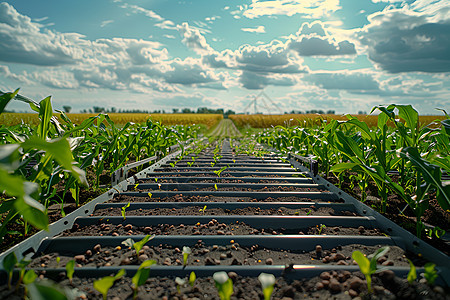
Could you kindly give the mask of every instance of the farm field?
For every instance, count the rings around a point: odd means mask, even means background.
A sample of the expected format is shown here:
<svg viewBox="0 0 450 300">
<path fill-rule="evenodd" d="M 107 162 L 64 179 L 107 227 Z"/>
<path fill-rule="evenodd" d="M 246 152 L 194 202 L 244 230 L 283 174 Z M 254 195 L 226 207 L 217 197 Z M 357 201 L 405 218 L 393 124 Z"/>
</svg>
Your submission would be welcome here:
<svg viewBox="0 0 450 300">
<path fill-rule="evenodd" d="M 151 114 L 129 113 L 108 113 L 108 115 L 113 122 L 117 125 L 123 125 L 129 122 L 138 123 L 144 123 L 149 119 L 160 122 L 163 125 L 186 125 L 203 124 L 210 128 L 219 122 L 224 117 L 219 114 Z M 40 122 L 38 114 L 34 113 L 4 113 L 0 115 L 0 125 L 12 126 L 24 123 L 37 126 Z M 74 124 L 80 124 L 85 120 L 96 116 L 99 114 L 84 113 L 82 114 L 68 113 L 67 116 Z"/>
<path fill-rule="evenodd" d="M 45 280 L 35 280 L 39 277 L 57 281 L 59 287 L 48 287 L 51 291 L 76 287 L 82 298 L 97 299 L 103 295 L 123 299 L 135 296 L 176 298 L 181 294 L 202 299 L 219 298 L 216 287 L 228 282 L 237 298 L 243 298 L 248 288 L 253 298 L 263 298 L 263 291 L 256 281 L 263 272 L 270 281 L 275 299 L 302 294 L 312 298 L 327 298 L 337 294 L 366 297 L 376 292 L 378 296 L 416 294 L 425 290 L 431 299 L 440 299 L 448 292 L 450 264 L 447 240 L 449 227 L 449 154 L 450 118 L 428 127 L 421 125 L 417 112 L 410 106 L 380 107 L 375 127 L 350 116 L 339 122 L 333 119 L 266 128 L 253 134 L 240 137 L 231 119 L 224 119 L 212 130 L 209 138 L 199 138 L 199 125 L 165 125 L 153 120 L 117 125 L 109 115 L 101 114 L 87 118 L 77 124 L 64 114 L 54 119 L 50 101 L 46 98 L 37 106 L 39 125 L 0 126 L 2 176 L 1 221 L 3 284 L 11 280 L 18 286 L 29 289 L 45 288 Z M 125 180 L 113 185 L 112 177 L 122 173 Z M 3 285 L 4 295 L 12 295 L 15 290 Z M 15 94 L 4 94 L 1 101 L 9 101 Z M 373 275 L 380 267 L 390 270 Z M 130 163 L 132 174 L 126 176 Z M 375 256 L 371 264 L 366 257 Z M 363 266 L 372 265 L 372 271 Z"/>
</svg>

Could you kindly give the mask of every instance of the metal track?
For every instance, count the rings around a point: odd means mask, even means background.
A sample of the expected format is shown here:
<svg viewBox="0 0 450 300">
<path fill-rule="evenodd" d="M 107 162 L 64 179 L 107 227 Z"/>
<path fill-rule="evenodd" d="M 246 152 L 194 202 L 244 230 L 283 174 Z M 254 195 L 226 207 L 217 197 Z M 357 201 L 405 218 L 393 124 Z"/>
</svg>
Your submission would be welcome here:
<svg viewBox="0 0 450 300">
<path fill-rule="evenodd" d="M 357 228 L 378 229 L 386 234 L 382 236 L 341 235 L 233 235 L 231 239 L 242 247 L 257 245 L 269 248 L 308 252 L 313 251 L 318 244 L 327 249 L 353 244 L 365 246 L 386 245 L 397 246 L 437 264 L 441 283 L 450 286 L 450 258 L 427 244 L 317 175 L 317 165 L 312 161 L 307 169 L 299 163 L 310 163 L 296 156 L 282 157 L 276 154 L 257 157 L 233 155 L 229 143 L 225 140 L 220 160 L 212 168 L 213 154 L 202 154 L 194 159 L 189 155 L 180 160 L 175 160 L 181 151 L 172 154 L 132 177 L 121 182 L 104 194 L 50 226 L 50 232 L 41 232 L 2 254 L 0 260 L 13 250 L 19 258 L 29 253 L 35 258 L 53 252 L 68 256 L 83 254 L 98 243 L 103 247 L 116 246 L 129 237 L 136 241 L 142 239 L 143 235 L 109 236 L 102 235 L 92 236 L 61 236 L 62 232 L 74 228 L 78 229 L 97 224 L 117 225 L 148 226 L 206 223 L 213 219 L 223 223 L 244 223 L 257 229 L 266 228 L 302 229 L 320 224 L 327 226 L 343 226 Z M 198 276 L 208 276 L 219 270 L 234 271 L 241 275 L 256 276 L 262 272 L 299 279 L 315 276 L 324 271 L 335 270 L 357 271 L 358 267 L 350 264 L 345 266 L 325 264 L 307 265 L 295 264 L 289 267 L 289 274 L 286 273 L 286 265 L 237 266 L 224 265 L 208 266 L 157 266 L 152 269 L 152 276 L 184 276 L 194 270 Z M 207 215 L 210 209 L 234 210 L 247 208 L 272 209 L 315 209 L 328 208 L 338 212 L 351 212 L 355 216 L 301 216 L 257 215 L 251 216 L 229 215 Z M 113 211 L 123 207 L 128 203 L 119 201 L 122 196 L 134 197 L 126 211 L 146 211 L 154 209 L 177 209 L 187 207 L 208 207 L 204 215 L 168 216 L 127 216 L 125 220 L 121 215 L 95 215 L 100 211 Z M 148 246 L 164 244 L 180 247 L 194 245 L 200 240 L 207 245 L 226 245 L 230 243 L 230 235 L 191 235 L 187 236 L 161 235 L 148 242 Z M 110 274 L 122 268 L 127 269 L 127 276 L 131 276 L 137 271 L 138 265 L 123 266 L 81 267 L 75 270 L 75 276 L 96 278 Z M 321 191 L 261 191 L 270 187 L 310 189 L 318 189 Z M 46 271 L 47 276 L 57 278 L 64 268 L 37 268 Z M 389 267 L 401 276 L 408 273 L 409 267 Z M 183 202 L 183 197 L 202 197 L 200 201 Z M 222 166 L 228 166 L 219 178 L 214 172 Z M 177 203 L 164 198 L 181 195 Z M 200 189 L 211 188 L 211 191 L 197 191 Z M 227 188 L 234 188 L 234 191 L 223 191 Z"/>
</svg>

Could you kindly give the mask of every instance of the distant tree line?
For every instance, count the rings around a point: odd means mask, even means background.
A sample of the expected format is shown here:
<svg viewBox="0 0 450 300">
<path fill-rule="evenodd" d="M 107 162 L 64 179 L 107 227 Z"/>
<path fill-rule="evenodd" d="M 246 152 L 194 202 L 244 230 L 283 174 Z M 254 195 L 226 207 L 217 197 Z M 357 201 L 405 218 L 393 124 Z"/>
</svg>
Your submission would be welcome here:
<svg viewBox="0 0 450 300">
<path fill-rule="evenodd" d="M 89 109 L 84 109 L 79 112 L 84 113 L 144 113 L 148 114 L 165 113 L 167 112 L 164 110 L 154 110 L 154 111 L 138 109 L 116 109 L 115 107 L 109 108 L 99 107 L 95 106 Z M 226 115 L 235 114 L 235 112 L 231 110 L 224 111 L 224 109 L 212 109 L 205 107 L 201 107 L 196 110 L 188 108 L 179 109 L 177 108 L 172 109 L 172 113 L 179 113 L 202 114 L 222 114 Z M 64 111 L 68 114 L 71 110 L 71 106 L 63 106 Z"/>
<path fill-rule="evenodd" d="M 312 110 L 303 111 L 297 110 L 293 110 L 288 114 L 335 114 L 335 110 L 327 110 L 326 112 L 322 110 L 318 110 L 314 109 Z M 286 113 L 287 115 L 287 112 Z"/>
</svg>

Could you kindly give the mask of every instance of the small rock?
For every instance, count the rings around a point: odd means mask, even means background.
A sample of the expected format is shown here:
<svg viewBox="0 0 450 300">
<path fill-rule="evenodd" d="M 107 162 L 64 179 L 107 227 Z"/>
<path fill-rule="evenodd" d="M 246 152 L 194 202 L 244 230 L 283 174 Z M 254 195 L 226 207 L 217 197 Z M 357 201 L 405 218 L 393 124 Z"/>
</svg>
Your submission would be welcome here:
<svg viewBox="0 0 450 300">
<path fill-rule="evenodd" d="M 386 260 L 387 262 L 387 258 L 384 256 L 380 256 L 382 257 L 378 258 L 377 262 L 381 264 L 385 262 Z"/>
<path fill-rule="evenodd" d="M 329 286 L 330 291 L 334 293 L 338 293 L 341 292 L 342 288 L 341 284 L 335 279 L 333 277 L 330 281 Z"/>
<path fill-rule="evenodd" d="M 357 291 L 361 288 L 360 287 L 364 285 L 364 281 L 358 277 L 355 276 L 349 280 L 350 288 Z"/>
<path fill-rule="evenodd" d="M 205 260 L 205 265 L 215 265 L 215 261 L 209 257 L 208 256 Z"/>
<path fill-rule="evenodd" d="M 225 235 L 224 231 L 220 230 L 218 230 L 217 233 L 217 235 Z"/>
<path fill-rule="evenodd" d="M 349 265 L 346 261 L 342 260 L 339 260 L 337 264 L 338 265 Z"/>
<path fill-rule="evenodd" d="M 170 266 L 172 263 L 170 258 L 165 258 L 163 265 L 165 265 Z"/>
<path fill-rule="evenodd" d="M 92 251 L 91 250 L 87 250 L 85 253 L 85 255 L 89 257 L 90 256 L 92 256 Z"/>
<path fill-rule="evenodd" d="M 233 258 L 233 261 L 232 259 L 231 265 L 242 265 L 242 264 L 237 258 Z"/>
<path fill-rule="evenodd" d="M 340 253 L 336 253 L 335 257 L 335 261 L 345 260 L 346 257 L 342 254 Z"/>
<path fill-rule="evenodd" d="M 81 262 L 85 261 L 85 255 L 76 255 L 74 258 L 76 262 Z"/>
<path fill-rule="evenodd" d="M 94 246 L 93 250 L 96 252 L 100 252 L 101 250 L 101 246 L 102 245 L 98 244 Z"/>
<path fill-rule="evenodd" d="M 218 259 L 214 259 L 214 261 L 216 265 L 220 265 L 220 260 Z"/>
<path fill-rule="evenodd" d="M 358 292 L 354 291 L 356 290 L 351 289 L 348 291 L 350 296 L 353 298 L 358 296 Z"/>
<path fill-rule="evenodd" d="M 143 230 L 144 233 L 148 233 L 152 231 L 152 228 L 150 227 L 145 227 Z"/>
<path fill-rule="evenodd" d="M 315 251 L 317 252 L 315 253 L 321 253 L 322 251 L 323 250 L 321 245 L 316 245 Z"/>
<path fill-rule="evenodd" d="M 116 232 L 112 233 L 112 236 L 118 236 L 120 235 Z"/>
<path fill-rule="evenodd" d="M 317 282 L 316 284 L 316 288 L 317 290 L 321 290 L 325 287 L 324 286 L 322 282 Z"/>
<path fill-rule="evenodd" d="M 320 275 L 320 278 L 324 280 L 329 280 L 331 278 L 330 273 L 326 272 L 322 272 Z"/>
<path fill-rule="evenodd" d="M 265 264 L 268 265 L 273 265 L 273 259 L 272 258 L 268 258 L 265 260 Z"/>
<path fill-rule="evenodd" d="M 383 262 L 382 265 L 383 266 L 393 266 L 394 264 L 395 263 L 391 260 L 387 260 Z"/>
<path fill-rule="evenodd" d="M 120 263 L 120 265 L 127 265 L 131 264 L 131 262 L 129 258 L 124 258 Z"/>
<path fill-rule="evenodd" d="M 223 253 L 221 254 L 220 255 L 220 259 L 223 260 L 227 258 L 227 255 Z"/>
<path fill-rule="evenodd" d="M 138 261 L 143 261 L 148 260 L 149 256 L 148 258 L 148 255 L 144 254 L 140 255 L 139 255 L 138 259 L 140 260 Z"/>
<path fill-rule="evenodd" d="M 395 277 L 395 273 L 391 270 L 385 270 L 381 272 L 377 275 L 384 281 L 392 281 Z"/>
<path fill-rule="evenodd" d="M 133 229 L 133 226 L 130 224 L 128 224 L 124 226 L 124 229 L 128 231 Z"/>
<path fill-rule="evenodd" d="M 238 277 L 237 273 L 233 272 L 228 272 L 228 276 L 233 282 L 237 282 L 236 281 Z"/>
<path fill-rule="evenodd" d="M 322 280 L 322 285 L 323 283 L 324 287 L 328 287 L 330 282 L 329 280 Z"/>
<path fill-rule="evenodd" d="M 381 286 L 374 286 L 373 289 L 375 294 L 377 295 L 381 295 L 385 294 L 385 289 Z"/>
</svg>

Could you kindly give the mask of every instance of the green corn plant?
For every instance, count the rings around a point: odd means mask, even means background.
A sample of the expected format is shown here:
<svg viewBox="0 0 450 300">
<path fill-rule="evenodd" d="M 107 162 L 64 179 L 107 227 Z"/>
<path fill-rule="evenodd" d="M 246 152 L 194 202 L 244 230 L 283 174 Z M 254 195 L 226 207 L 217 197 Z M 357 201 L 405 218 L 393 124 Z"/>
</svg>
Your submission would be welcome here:
<svg viewBox="0 0 450 300">
<path fill-rule="evenodd" d="M 430 285 L 434 285 L 434 283 L 438 276 L 437 272 L 435 268 L 436 265 L 432 263 L 429 262 L 424 265 L 425 274 L 424 272 L 424 277 Z"/>
<path fill-rule="evenodd" d="M 66 274 L 69 280 L 70 284 L 72 284 L 74 272 L 75 262 L 75 260 L 71 260 L 67 262 L 65 267 L 66 271 Z"/>
<path fill-rule="evenodd" d="M 130 202 L 127 203 L 127 204 L 122 207 L 121 208 L 121 213 L 124 221 L 125 219 L 126 221 L 126 209 L 130 206 Z"/>
<path fill-rule="evenodd" d="M 189 283 L 191 286 L 192 287 L 194 286 L 196 279 L 196 275 L 194 271 L 192 271 L 189 276 Z"/>
<path fill-rule="evenodd" d="M 199 212 L 203 213 L 201 214 L 204 215 L 207 207 L 206 205 L 201 209 L 199 209 Z"/>
<path fill-rule="evenodd" d="M 177 286 L 177 291 L 180 295 L 181 293 L 181 287 L 185 286 L 186 282 L 186 280 L 179 277 L 176 277 L 175 282 Z"/>
<path fill-rule="evenodd" d="M 218 170 L 213 170 L 214 173 L 219 177 L 220 177 L 221 173 L 228 168 L 226 167 L 228 166 L 225 166 L 220 169 Z"/>
<path fill-rule="evenodd" d="M 318 235 L 322 235 L 321 234 L 324 228 L 325 230 L 326 226 L 327 225 L 322 224 L 321 223 L 319 227 L 318 225 Z"/>
<path fill-rule="evenodd" d="M 16 266 L 17 262 L 17 258 L 14 252 L 12 252 L 6 256 L 3 261 L 3 267 L 7 273 L 8 275 L 8 288 L 11 289 L 11 284 L 13 273 L 14 267 Z"/>
<path fill-rule="evenodd" d="M 16 285 L 16 291 L 18 291 L 20 285 L 22 284 L 24 276 L 25 276 L 26 269 L 25 268 L 29 265 L 31 261 L 25 260 L 26 259 L 22 259 L 16 263 L 16 267 L 20 268 L 19 277 L 18 281 Z"/>
<path fill-rule="evenodd" d="M 143 239 L 137 242 L 136 243 L 133 239 L 129 238 L 122 242 L 123 245 L 134 248 L 136 253 L 136 258 L 138 258 L 139 254 L 139 253 L 142 248 L 147 242 L 155 237 L 155 235 L 146 235 Z"/>
<path fill-rule="evenodd" d="M 410 269 L 407 276 L 407 280 L 411 285 L 417 278 L 417 273 L 416 268 L 412 262 L 412 261 L 408 259 L 409 265 L 410 265 Z"/>
<path fill-rule="evenodd" d="M 183 256 L 183 266 L 186 267 L 188 259 L 189 256 L 192 252 L 191 248 L 186 246 L 183 246 L 182 254 Z"/>
<path fill-rule="evenodd" d="M 228 277 L 227 273 L 223 271 L 221 271 L 213 274 L 213 278 L 215 282 L 215 285 L 218 291 L 220 299 L 223 300 L 230 300 L 231 296 L 233 293 L 233 284 L 232 280 Z"/>
<path fill-rule="evenodd" d="M 274 289 L 275 281 L 275 276 L 272 274 L 262 273 L 258 276 L 258 280 L 260 281 L 263 291 L 264 299 L 266 300 L 270 300 Z"/>
<path fill-rule="evenodd" d="M 365 276 L 367 284 L 368 292 L 372 294 L 372 289 L 371 282 L 372 280 L 371 275 L 375 273 L 381 269 L 377 269 L 377 261 L 378 259 L 389 251 L 389 247 L 384 247 L 382 248 L 381 248 L 375 252 L 370 260 L 364 256 L 364 254 L 359 251 L 355 251 L 352 253 L 352 257 L 357 263 L 360 269 L 361 273 Z"/>
<path fill-rule="evenodd" d="M 156 260 L 146 260 L 139 266 L 138 270 L 134 276 L 132 277 L 133 289 L 133 299 L 137 299 L 138 288 L 145 283 L 149 276 L 150 272 L 150 267 L 155 264 L 156 264 Z"/>
<path fill-rule="evenodd" d="M 125 275 L 126 271 L 122 269 L 114 276 L 107 276 L 95 281 L 94 281 L 93 285 L 95 289 L 101 293 L 103 297 L 103 300 L 107 300 L 107 294 L 110 288 L 113 286 L 114 282 L 121 278 L 121 277 Z"/>
<path fill-rule="evenodd" d="M 34 283 L 37 278 L 38 277 L 34 270 L 28 270 L 24 275 L 22 281 L 24 285 L 24 295 L 27 295 L 28 293 L 28 285 Z"/>
</svg>

